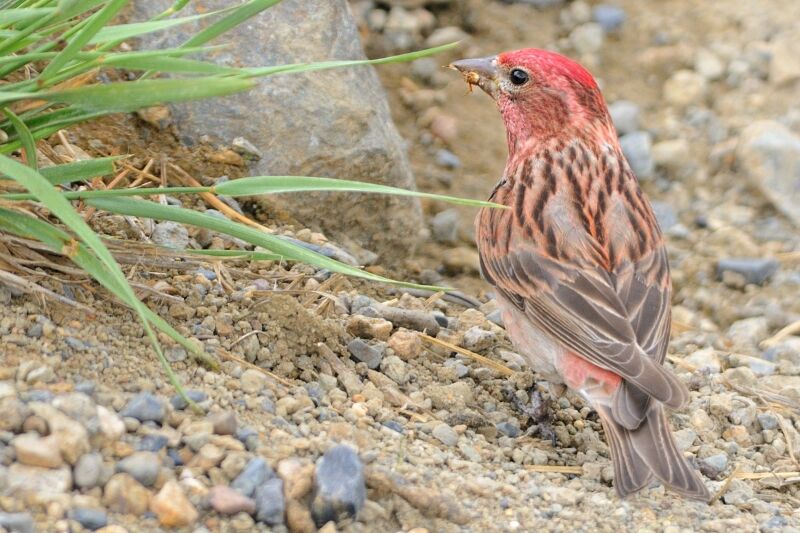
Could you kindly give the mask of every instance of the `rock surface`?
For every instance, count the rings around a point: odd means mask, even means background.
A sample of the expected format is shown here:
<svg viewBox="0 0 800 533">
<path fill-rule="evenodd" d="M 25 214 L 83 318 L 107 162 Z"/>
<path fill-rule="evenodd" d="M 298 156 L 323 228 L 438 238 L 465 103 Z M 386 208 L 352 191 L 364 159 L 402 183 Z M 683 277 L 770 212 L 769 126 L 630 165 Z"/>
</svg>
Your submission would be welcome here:
<svg viewBox="0 0 800 533">
<path fill-rule="evenodd" d="M 256 88 L 244 94 L 175 106 L 172 117 L 186 142 L 198 142 L 200 135 L 211 135 L 218 143 L 229 144 L 237 137 L 248 138 L 263 157 L 250 165 L 251 175 L 308 175 L 360 180 L 413 189 L 415 184 L 399 135 L 392 121 L 384 92 L 372 67 L 363 67 L 274 76 L 260 80 Z M 286 0 L 252 18 L 246 25 L 225 34 L 226 48 L 211 54 L 211 58 L 222 64 L 262 66 L 337 59 L 363 59 L 364 54 L 357 30 L 345 0 L 307 3 L 301 0 Z M 377 195 L 305 193 L 284 195 L 268 209 L 287 209 L 302 222 L 320 227 L 328 234 L 376 252 L 385 260 L 393 260 L 413 249 L 422 224 L 419 203 L 414 199 Z M 176 46 L 198 30 L 200 23 L 190 23 L 143 37 L 143 48 Z M 135 4 L 138 18 L 154 15 L 172 6 L 172 0 L 154 0 Z M 203 3 L 202 12 L 229 6 L 228 2 L 218 0 Z M 183 11 L 190 15 L 193 3 Z"/>
</svg>

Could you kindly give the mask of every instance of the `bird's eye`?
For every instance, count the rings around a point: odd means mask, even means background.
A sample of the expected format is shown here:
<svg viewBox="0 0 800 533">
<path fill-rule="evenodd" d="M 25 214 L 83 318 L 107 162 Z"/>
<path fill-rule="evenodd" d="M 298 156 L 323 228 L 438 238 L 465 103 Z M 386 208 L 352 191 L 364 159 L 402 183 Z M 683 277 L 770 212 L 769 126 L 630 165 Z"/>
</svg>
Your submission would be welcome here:
<svg viewBox="0 0 800 533">
<path fill-rule="evenodd" d="M 519 68 L 515 68 L 510 71 L 509 76 L 510 81 L 513 85 L 520 86 L 526 83 L 530 79 L 529 74 L 525 71 Z"/>
</svg>

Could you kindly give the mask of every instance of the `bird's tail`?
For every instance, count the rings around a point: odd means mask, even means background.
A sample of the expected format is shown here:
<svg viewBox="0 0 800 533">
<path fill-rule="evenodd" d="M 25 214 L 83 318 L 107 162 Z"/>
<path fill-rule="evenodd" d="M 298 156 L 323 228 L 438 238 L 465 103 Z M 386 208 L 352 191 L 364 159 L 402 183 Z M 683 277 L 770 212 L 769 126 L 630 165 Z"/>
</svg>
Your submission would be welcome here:
<svg viewBox="0 0 800 533">
<path fill-rule="evenodd" d="M 631 430 L 626 428 L 614 421 L 606 406 L 597 406 L 610 448 L 615 475 L 614 485 L 617 492 L 623 498 L 648 486 L 655 477 L 667 487 L 688 498 L 705 501 L 710 500 L 710 494 L 697 473 L 679 450 L 669 427 L 661 404 L 654 401 L 638 428 Z"/>
</svg>

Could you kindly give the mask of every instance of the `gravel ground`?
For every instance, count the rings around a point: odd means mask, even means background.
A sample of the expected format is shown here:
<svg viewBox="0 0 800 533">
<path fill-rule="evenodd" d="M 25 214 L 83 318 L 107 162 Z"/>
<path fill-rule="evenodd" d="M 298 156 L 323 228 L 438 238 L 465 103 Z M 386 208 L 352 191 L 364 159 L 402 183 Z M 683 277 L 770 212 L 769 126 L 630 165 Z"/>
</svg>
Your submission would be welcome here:
<svg viewBox="0 0 800 533">
<path fill-rule="evenodd" d="M 430 236 L 419 255 L 406 261 L 405 278 L 456 285 L 475 305 L 450 297 L 420 297 L 335 276 L 300 265 L 232 263 L 170 271 L 144 263 L 131 278 L 156 290 L 146 302 L 222 362 L 219 372 L 198 367 L 181 347 L 165 351 L 199 410 L 193 410 L 173 392 L 133 316 L 86 286 L 49 279 L 42 283 L 97 309 L 93 316 L 0 287 L 0 529 L 11 531 L 294 531 L 652 531 L 797 531 L 800 526 L 800 331 L 780 332 L 799 318 L 800 217 L 791 196 L 800 158 L 800 117 L 790 109 L 800 104 L 800 54 L 790 52 L 798 5 L 790 1 L 721 3 L 700 7 L 678 0 L 656 4 L 619 1 L 621 11 L 582 2 L 438 1 L 352 2 L 371 53 L 393 52 L 465 36 L 459 56 L 483 55 L 521 45 L 554 46 L 586 62 L 601 78 L 627 152 L 653 201 L 668 239 L 675 288 L 673 333 L 668 363 L 692 391 L 688 408 L 669 415 L 680 445 L 695 462 L 716 498 L 710 505 L 683 501 L 657 485 L 624 502 L 614 494 L 608 450 L 596 414 L 575 395 L 559 395 L 525 368 L 498 322 L 494 304 L 477 275 L 470 211 L 426 202 Z M 505 158 L 500 121 L 486 98 L 465 97 L 463 86 L 438 69 L 438 59 L 381 70 L 421 188 L 479 198 L 486 195 Z M 155 235 L 197 243 L 221 238 L 163 226 Z M 277 229 L 319 246 L 325 236 L 285 224 Z M 103 216 L 94 222 L 113 235 L 126 222 Z M 466 350 L 488 357 L 495 365 L 475 361 Z M 535 19 L 537 38 L 527 35 Z"/>
</svg>

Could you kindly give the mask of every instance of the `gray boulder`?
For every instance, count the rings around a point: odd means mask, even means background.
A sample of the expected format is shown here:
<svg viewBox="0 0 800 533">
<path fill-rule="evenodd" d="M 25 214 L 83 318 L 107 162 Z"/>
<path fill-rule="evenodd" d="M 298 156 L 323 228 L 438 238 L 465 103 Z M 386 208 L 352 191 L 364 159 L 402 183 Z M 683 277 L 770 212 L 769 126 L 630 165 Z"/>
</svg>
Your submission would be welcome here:
<svg viewBox="0 0 800 533">
<path fill-rule="evenodd" d="M 205 134 L 218 143 L 229 147 L 238 136 L 249 140 L 263 157 L 250 163 L 250 175 L 307 175 L 359 180 L 413 189 L 415 184 L 400 137 L 392 121 L 384 91 L 372 66 L 364 66 L 301 74 L 273 75 L 259 81 L 257 88 L 243 94 L 173 106 L 172 113 L 182 141 L 192 143 Z M 336 59 L 361 59 L 365 58 L 356 25 L 345 0 L 284 0 L 211 43 L 229 45 L 210 56 L 216 63 L 239 66 L 263 66 Z M 297 193 L 258 198 L 268 212 L 286 211 L 303 224 L 320 229 L 338 241 L 375 251 L 387 262 L 409 254 L 423 225 L 419 203 L 416 199 L 344 193 Z M 176 46 L 210 22 L 204 19 L 144 37 L 140 47 L 149 49 Z M 134 3 L 136 21 L 156 14 L 172 5 L 173 0 L 152 0 Z M 227 7 L 231 4 L 224 0 L 202 2 L 203 11 Z M 190 3 L 180 14 L 189 15 L 200 6 Z"/>
</svg>

